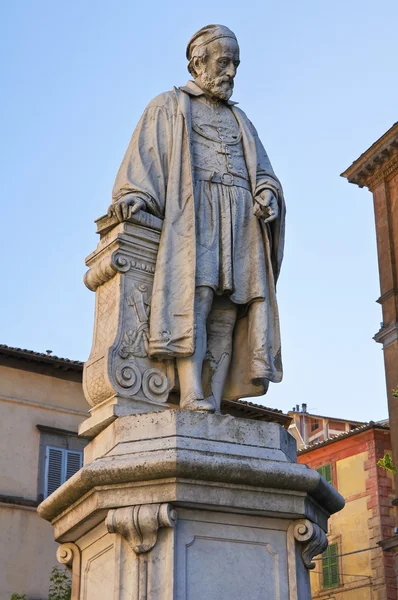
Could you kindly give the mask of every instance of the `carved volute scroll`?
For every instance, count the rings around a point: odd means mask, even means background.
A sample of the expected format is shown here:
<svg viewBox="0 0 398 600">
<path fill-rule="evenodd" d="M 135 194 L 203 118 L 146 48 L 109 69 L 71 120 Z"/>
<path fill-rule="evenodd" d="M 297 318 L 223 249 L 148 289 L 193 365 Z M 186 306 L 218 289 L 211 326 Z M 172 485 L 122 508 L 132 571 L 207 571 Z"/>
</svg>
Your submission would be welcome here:
<svg viewBox="0 0 398 600">
<path fill-rule="evenodd" d="M 107 515 L 106 524 L 109 533 L 118 533 L 124 537 L 134 552 L 138 555 L 145 553 L 150 552 L 157 542 L 159 527 L 174 527 L 177 519 L 176 511 L 172 509 L 170 504 L 165 503 L 163 504 L 151 504 L 120 508 L 115 510 L 110 510 Z"/>
<path fill-rule="evenodd" d="M 304 564 L 308 569 L 312 569 L 316 566 L 312 559 L 315 556 L 322 553 L 328 547 L 328 542 L 324 531 L 316 524 L 308 520 L 304 520 L 294 523 L 293 532 L 294 537 L 299 543 L 303 544 L 302 552 L 301 553 Z"/>
<path fill-rule="evenodd" d="M 302 570 L 304 565 L 305 569 L 314 569 L 315 563 L 311 561 L 313 557 L 321 553 L 327 548 L 328 542 L 324 531 L 316 524 L 306 519 L 292 522 L 288 529 L 287 535 L 288 565 L 289 600 L 299 600 L 298 581 L 298 571 Z M 300 551 L 302 562 L 297 560 L 298 549 Z M 297 541 L 302 547 L 297 549 Z"/>
<path fill-rule="evenodd" d="M 65 565 L 72 573 L 72 583 L 71 600 L 79 600 L 80 595 L 81 561 L 81 555 L 79 547 L 73 543 L 64 543 L 58 547 L 56 554 L 58 562 Z"/>
</svg>

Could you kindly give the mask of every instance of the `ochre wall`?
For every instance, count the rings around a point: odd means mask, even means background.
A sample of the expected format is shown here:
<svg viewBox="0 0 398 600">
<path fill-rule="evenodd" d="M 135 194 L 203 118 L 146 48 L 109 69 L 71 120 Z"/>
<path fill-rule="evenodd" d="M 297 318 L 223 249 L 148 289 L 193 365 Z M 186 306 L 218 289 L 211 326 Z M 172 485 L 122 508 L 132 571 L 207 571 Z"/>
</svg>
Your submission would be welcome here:
<svg viewBox="0 0 398 600">
<path fill-rule="evenodd" d="M 21 401 L 37 402 L 56 407 L 66 407 L 70 410 L 87 411 L 89 407 L 87 402 L 84 398 L 81 381 L 81 374 L 77 374 L 59 371 L 55 369 L 31 370 L 27 370 L 21 367 L 19 368 L 0 365 L 0 398 L 6 398 L 17 399 Z"/>
<path fill-rule="evenodd" d="M 54 541 L 52 525 L 39 518 L 34 508 L 24 507 L 18 507 L 2 504 L 0 508 L 0 527 L 2 543 L 0 545 L 0 600 L 10 600 L 12 593 L 26 593 L 29 599 L 38 599 L 43 600 L 48 598 L 49 579 L 52 567 L 59 566 L 56 559 L 56 550 L 58 545 Z"/>
<path fill-rule="evenodd" d="M 38 424 L 76 432 L 79 424 L 86 418 L 89 407 L 83 395 L 81 383 L 81 373 L 61 372 L 48 367 L 35 369 L 35 365 L 24 365 L 22 361 L 19 367 L 0 365 L 0 411 L 1 417 L 0 488 L 0 529 L 1 533 L 0 556 L 0 600 L 10 600 L 12 593 L 26 593 L 29 599 L 44 599 L 48 597 L 49 578 L 52 567 L 58 565 L 55 554 L 57 545 L 53 539 L 53 528 L 49 523 L 39 518 L 34 507 L 14 504 L 18 501 L 27 504 L 37 502 L 40 434 L 37 428 Z"/>
<path fill-rule="evenodd" d="M 29 499 L 36 500 L 40 435 L 36 425 L 45 425 L 76 432 L 79 424 L 85 419 L 89 407 L 83 395 L 81 383 L 19 369 L 0 366 L 0 397 L 2 440 L 2 448 L 0 454 L 0 470 L 1 476 L 0 495 L 20 496 Z"/>
<path fill-rule="evenodd" d="M 382 537 L 392 533 L 393 522 L 392 491 L 392 478 L 377 466 L 377 460 L 390 450 L 389 431 L 371 428 L 361 433 L 342 438 L 324 446 L 299 455 L 298 461 L 308 465 L 312 468 L 317 468 L 325 464 L 332 464 L 333 484 L 344 497 L 347 505 L 341 512 L 331 516 L 329 523 L 328 538 L 330 543 L 337 542 L 339 554 L 356 553 L 339 557 L 340 586 L 333 589 L 322 589 L 321 561 L 316 561 L 316 567 L 311 576 L 312 598 L 332 597 L 338 600 L 384 600 L 396 597 L 396 590 L 391 579 L 391 567 L 386 556 L 380 548 L 372 549 Z"/>
</svg>

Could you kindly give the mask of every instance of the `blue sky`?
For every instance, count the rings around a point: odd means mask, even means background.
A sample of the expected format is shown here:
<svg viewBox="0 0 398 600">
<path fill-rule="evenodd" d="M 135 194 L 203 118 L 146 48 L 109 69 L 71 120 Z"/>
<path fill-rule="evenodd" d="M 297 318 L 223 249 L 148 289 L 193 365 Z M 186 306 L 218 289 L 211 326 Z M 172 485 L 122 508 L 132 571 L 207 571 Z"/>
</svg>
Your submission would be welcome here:
<svg viewBox="0 0 398 600">
<path fill-rule="evenodd" d="M 396 75 L 398 4 L 395 0 L 333 0 L 279 0 L 218 3 L 208 0 L 198 3 L 83 0 L 5 0 L 0 7 L 1 88 L 1 165 L 0 192 L 2 200 L 0 342 L 39 351 L 51 349 L 58 355 L 85 361 L 90 351 L 93 323 L 94 295 L 83 286 L 84 259 L 97 245 L 93 220 L 106 212 L 115 176 L 139 115 L 153 96 L 187 80 L 185 47 L 190 35 L 207 23 L 224 23 L 236 32 L 241 46 L 241 63 L 236 80 L 234 97 L 256 126 L 285 190 L 288 208 L 286 253 L 278 290 L 280 307 L 285 377 L 281 384 L 272 386 L 263 403 L 286 410 L 305 401 L 311 411 L 350 419 L 377 420 L 387 416 L 382 349 L 372 339 L 382 319 L 380 306 L 375 303 L 379 290 L 372 195 L 348 183 L 338 175 L 397 120 L 398 81 Z"/>
</svg>

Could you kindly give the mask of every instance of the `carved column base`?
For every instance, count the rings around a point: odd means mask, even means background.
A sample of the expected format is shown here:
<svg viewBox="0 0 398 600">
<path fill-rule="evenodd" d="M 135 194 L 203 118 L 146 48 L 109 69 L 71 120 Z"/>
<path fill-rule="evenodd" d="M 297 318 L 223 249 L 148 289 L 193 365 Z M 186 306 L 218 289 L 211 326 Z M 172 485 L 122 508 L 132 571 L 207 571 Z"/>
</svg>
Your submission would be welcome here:
<svg viewBox="0 0 398 600">
<path fill-rule="evenodd" d="M 53 523 L 56 540 L 64 544 L 59 551 L 59 558 L 72 566 L 75 584 L 72 600 L 231 600 L 310 600 L 309 573 L 313 557 L 325 550 L 328 515 L 342 508 L 344 499 L 315 472 L 295 462 L 295 441 L 279 424 L 174 410 L 117 418 L 86 447 L 84 467 L 39 506 L 39 514 Z"/>
</svg>

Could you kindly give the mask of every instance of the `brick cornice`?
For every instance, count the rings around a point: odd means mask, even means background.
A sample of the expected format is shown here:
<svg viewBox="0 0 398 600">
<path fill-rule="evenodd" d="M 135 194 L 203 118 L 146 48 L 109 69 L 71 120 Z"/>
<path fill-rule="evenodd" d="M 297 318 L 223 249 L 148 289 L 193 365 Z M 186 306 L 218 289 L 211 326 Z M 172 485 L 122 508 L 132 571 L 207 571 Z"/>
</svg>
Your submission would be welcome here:
<svg viewBox="0 0 398 600">
<path fill-rule="evenodd" d="M 398 323 L 395 322 L 388 325 L 389 326 L 384 326 L 374 335 L 373 339 L 378 343 L 382 343 L 385 348 L 387 346 L 398 339 Z"/>
<path fill-rule="evenodd" d="M 395 175 L 398 171 L 398 123 L 395 123 L 388 131 L 367 150 L 347 169 L 340 176 L 347 178 L 350 183 L 354 183 L 360 187 L 368 187 L 372 192 L 379 183 Z"/>
<path fill-rule="evenodd" d="M 376 302 L 382 305 L 385 301 L 392 297 L 398 296 L 398 289 L 396 288 L 392 288 L 382 295 L 376 300 Z"/>
</svg>

